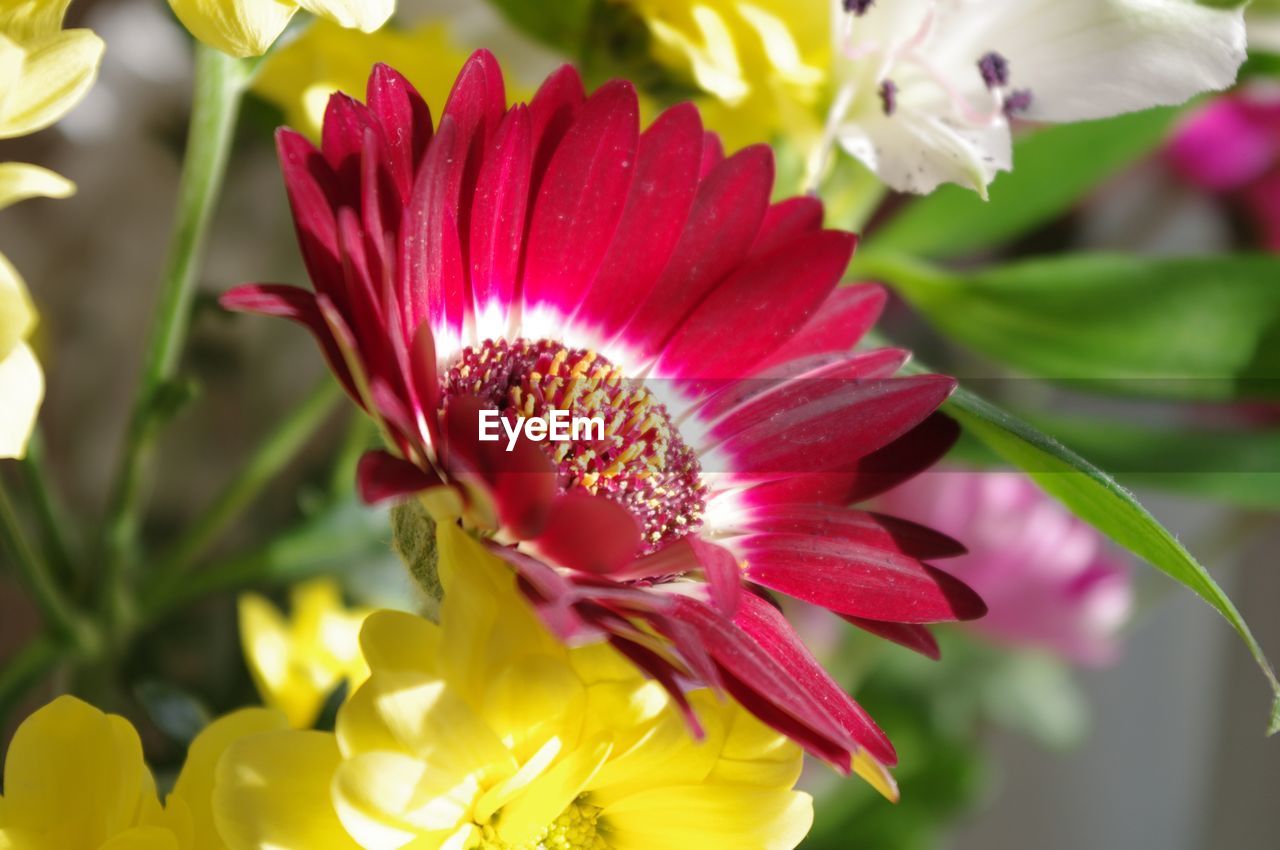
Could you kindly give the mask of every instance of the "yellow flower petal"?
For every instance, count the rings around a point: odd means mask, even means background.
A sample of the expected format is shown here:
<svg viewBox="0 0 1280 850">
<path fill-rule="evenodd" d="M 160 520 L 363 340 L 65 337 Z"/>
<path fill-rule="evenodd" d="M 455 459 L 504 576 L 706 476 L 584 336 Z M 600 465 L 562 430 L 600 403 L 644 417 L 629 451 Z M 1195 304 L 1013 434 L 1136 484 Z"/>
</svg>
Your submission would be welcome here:
<svg viewBox="0 0 1280 850">
<path fill-rule="evenodd" d="M 398 611 L 383 610 L 373 613 L 364 621 L 359 638 L 361 651 L 369 666 L 381 669 L 434 673 L 436 668 L 435 662 L 439 644 L 439 630 L 437 626 L 421 617 Z"/>
<path fill-rule="evenodd" d="M 457 775 L 432 763 L 394 752 L 373 752 L 343 762 L 335 775 L 333 789 L 334 803 L 344 826 L 362 847 L 372 850 L 393 850 L 426 833 L 435 834 L 442 840 L 458 829 L 465 819 L 478 788 L 474 777 Z"/>
<path fill-rule="evenodd" d="M 0 31 L 21 42 L 32 41 L 56 33 L 61 27 L 71 0 L 0 0 Z"/>
<path fill-rule="evenodd" d="M 502 742 L 463 699 L 440 680 L 398 673 L 378 673 L 365 685 L 375 690 L 378 714 L 401 747 L 416 755 L 452 765 L 459 772 L 467 774 L 497 770 L 504 772 L 515 769 L 514 761 Z"/>
<path fill-rule="evenodd" d="M 831 47 L 830 3 L 783 0 L 704 0 L 692 4 L 682 0 L 623 0 L 643 18 L 651 32 L 654 59 L 682 75 L 709 95 L 700 101 L 705 125 L 721 135 L 730 149 L 768 140 L 780 132 L 801 140 L 819 133 L 822 125 L 822 100 L 829 84 Z"/>
<path fill-rule="evenodd" d="M 344 28 L 355 29 L 368 33 L 378 29 L 390 19 L 395 7 L 395 0 L 298 0 L 300 6 L 313 14 L 333 22 Z"/>
<path fill-rule="evenodd" d="M 183 25 L 198 39 L 208 45 L 236 57 L 259 56 L 266 52 L 283 31 L 299 7 L 288 0 L 169 0 L 170 6 Z"/>
<path fill-rule="evenodd" d="M 735 704 L 729 710 L 728 728 L 721 753 L 708 776 L 709 781 L 737 784 L 747 784 L 765 787 L 791 787 L 799 779 L 803 766 L 803 757 L 796 747 L 784 736 L 765 725 L 740 706 Z"/>
<path fill-rule="evenodd" d="M 71 696 L 62 696 L 35 712 L 20 725 L 10 744 L 4 768 L 3 826 L 18 835 L 25 830 L 45 836 L 46 846 L 95 847 L 136 825 L 136 818 L 149 801 L 152 811 L 158 808 L 153 783 L 143 761 L 141 745 L 136 732 L 125 719 L 105 713 Z"/>
<path fill-rule="evenodd" d="M 726 785 L 661 786 L 606 805 L 600 818 L 607 823 L 610 850 L 703 850 L 707 848 L 733 848 L 737 850 L 790 850 L 798 845 L 813 824 L 812 800 L 808 795 L 781 789 L 766 789 Z"/>
<path fill-rule="evenodd" d="M 297 661 L 284 618 L 268 600 L 256 594 L 244 594 L 237 600 L 241 640 L 252 678 L 265 703 L 282 710 L 294 727 L 303 728 L 310 726 L 322 708 L 325 695 Z"/>
<path fill-rule="evenodd" d="M 74 29 L 55 33 L 23 47 L 25 54 L 19 78 L 5 97 L 0 115 L 0 139 L 31 133 L 44 128 L 58 120 L 75 106 L 93 84 L 104 50 L 104 42 L 88 29 Z"/>
<path fill-rule="evenodd" d="M 605 762 L 614 747 L 606 735 L 600 735 L 569 754 L 551 769 L 530 783 L 523 793 L 502 809 L 497 828 L 498 833 L 509 845 L 520 845 L 528 842 L 557 817 L 580 795 Z"/>
<path fill-rule="evenodd" d="M 25 59 L 25 52 L 19 44 L 5 35 L 0 27 L 0 117 L 5 114 L 5 106 L 10 96 L 16 89 L 21 79 L 22 66 Z"/>
<path fill-rule="evenodd" d="M 43 372 L 31 349 L 24 342 L 36 324 L 36 314 L 22 279 L 7 259 L 0 255 L 0 458 L 20 457 L 24 454 L 44 392 Z M 74 191 L 73 184 L 52 172 L 37 166 L 20 163 L 0 163 L 0 209 L 24 199 L 37 196 L 64 197 Z"/>
<path fill-rule="evenodd" d="M 360 846 L 347 835 L 330 801 L 330 784 L 341 758 L 332 734 L 304 731 L 267 732 L 234 742 L 218 766 L 213 799 L 214 821 L 229 848 L 272 848 L 276 850 L 360 850 Z"/>
<path fill-rule="evenodd" d="M 44 392 L 44 380 L 40 366 L 29 346 L 21 342 L 0 361 L 0 458 L 23 458 L 35 423 Z"/>
<path fill-rule="evenodd" d="M 853 755 L 852 766 L 853 772 L 866 781 L 879 793 L 891 802 L 897 802 L 899 798 L 899 793 L 896 781 L 884 766 L 864 752 L 859 751 Z"/>
<path fill-rule="evenodd" d="M 559 736 L 566 748 L 576 747 L 579 741 L 575 733 L 583 727 L 586 702 L 586 691 L 582 682 L 563 659 L 544 655 L 513 655 L 507 668 L 491 679 L 485 701 L 478 707 L 486 723 L 507 745 L 519 760 L 523 761 L 539 748 L 548 735 Z"/>
<path fill-rule="evenodd" d="M 442 674 L 464 698 L 478 701 L 494 678 L 509 667 L 513 656 L 527 653 L 565 658 L 563 645 L 548 633 L 517 589 L 511 570 L 469 534 L 453 523 L 437 523 L 439 574 L 445 596 L 451 603 L 442 607 L 440 661 Z"/>
<path fill-rule="evenodd" d="M 25 286 L 20 276 L 4 256 L 0 253 L 0 358 L 4 358 L 29 336 L 36 323 L 36 314 Z"/>
<path fill-rule="evenodd" d="M 117 835 L 101 845 L 96 850 L 183 850 L 176 836 L 172 831 L 159 827 L 145 826 L 131 829 Z"/>
<path fill-rule="evenodd" d="M 211 806 L 218 762 L 226 751 L 234 742 L 254 735 L 288 728 L 288 720 L 279 712 L 267 709 L 253 708 L 238 711 L 216 720 L 199 733 L 190 746 L 185 763 L 174 787 L 169 804 L 176 798 L 184 803 L 190 815 L 194 839 L 188 850 L 221 850 L 223 845 L 217 835 Z"/>
<path fill-rule="evenodd" d="M 243 594 L 239 601 L 239 621 L 241 641 L 248 666 L 264 702 L 283 711 L 295 727 L 306 728 L 314 723 L 331 693 L 346 679 L 349 690 L 356 687 L 368 676 L 368 668 L 360 653 L 358 637 L 361 624 L 368 612 L 363 609 L 348 610 L 343 604 L 338 584 L 331 579 L 317 579 L 297 586 L 291 591 L 292 614 L 289 620 L 265 598 L 256 594 Z"/>
<path fill-rule="evenodd" d="M 47 169 L 26 163 L 8 162 L 0 164 L 0 210 L 15 203 L 35 197 L 65 198 L 75 193 L 75 186 L 72 182 Z"/>
</svg>

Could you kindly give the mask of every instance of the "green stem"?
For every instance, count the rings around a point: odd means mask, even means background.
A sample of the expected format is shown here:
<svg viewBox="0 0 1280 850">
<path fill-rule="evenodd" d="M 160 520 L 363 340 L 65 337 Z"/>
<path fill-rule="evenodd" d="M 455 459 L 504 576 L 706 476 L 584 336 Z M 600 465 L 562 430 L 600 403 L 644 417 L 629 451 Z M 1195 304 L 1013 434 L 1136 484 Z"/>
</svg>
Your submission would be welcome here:
<svg viewBox="0 0 1280 850">
<path fill-rule="evenodd" d="M 207 595 L 253 584 L 289 584 L 332 569 L 339 565 L 386 555 L 388 547 L 371 525 L 383 528 L 385 521 L 381 513 L 366 513 L 362 508 L 356 514 L 341 510 L 337 515 L 331 510 L 310 518 L 291 529 L 278 533 L 259 547 L 234 554 L 192 574 L 183 581 L 150 588 L 143 598 L 142 625 L 153 624 L 189 602 Z"/>
<path fill-rule="evenodd" d="M 61 506 L 55 498 L 49 486 L 49 476 L 41 432 L 37 430 L 32 436 L 22 465 L 30 497 L 29 502 L 39 523 L 42 547 L 57 574 L 65 580 L 75 576 L 79 564 L 68 544 L 68 526 L 64 521 Z"/>
<path fill-rule="evenodd" d="M 236 476 L 189 532 L 183 537 L 160 559 L 156 568 L 158 592 L 166 593 L 174 583 L 180 582 L 200 556 L 204 554 L 222 532 L 278 473 L 294 459 L 302 448 L 328 418 L 341 398 L 342 392 L 337 382 L 326 376 L 260 446 Z"/>
<path fill-rule="evenodd" d="M 17 566 L 21 581 L 51 632 L 81 648 L 89 648 L 92 640 L 88 626 L 62 594 L 50 571 L 48 564 L 30 544 L 27 540 L 4 484 L 0 480 L 0 530 Z"/>
<path fill-rule="evenodd" d="M 229 156 L 237 116 L 245 88 L 246 72 L 240 61 L 197 42 L 193 105 L 175 220 L 139 386 L 103 528 L 104 605 L 118 617 L 126 606 L 125 569 L 137 536 L 144 472 L 153 448 L 163 396 L 175 376 L 186 337 L 202 254 Z"/>
</svg>

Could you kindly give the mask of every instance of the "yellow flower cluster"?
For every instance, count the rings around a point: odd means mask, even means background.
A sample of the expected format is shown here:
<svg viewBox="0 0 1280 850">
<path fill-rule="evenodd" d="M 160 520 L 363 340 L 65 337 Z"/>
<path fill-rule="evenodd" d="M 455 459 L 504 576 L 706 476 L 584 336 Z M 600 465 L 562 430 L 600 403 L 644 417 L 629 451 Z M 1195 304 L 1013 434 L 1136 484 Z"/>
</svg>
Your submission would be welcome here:
<svg viewBox="0 0 1280 850">
<path fill-rule="evenodd" d="M 0 139 L 34 133 L 56 122 L 80 101 L 94 81 L 104 48 L 102 40 L 88 29 L 63 29 L 62 23 L 70 0 L 0 0 Z M 43 374 L 28 341 L 37 320 L 24 283 L 7 259 L 0 255 L 0 459 L 23 456 L 44 391 Z M 0 163 L 0 210 L 28 197 L 67 197 L 75 190 L 72 183 L 40 167 L 21 163 Z"/>
<path fill-rule="evenodd" d="M 734 704 L 700 691 L 692 696 L 705 728 L 705 739 L 696 742 L 662 690 L 604 644 L 567 649 L 535 620 L 502 563 L 458 528 L 444 524 L 439 530 L 441 577 L 446 592 L 439 626 L 417 616 L 383 611 L 368 617 L 360 641 L 371 675 L 340 709 L 335 733 L 282 729 L 231 744 L 218 770 L 213 806 L 222 838 L 229 850 L 314 850 L 399 847 L 492 850 L 788 850 L 798 845 L 813 819 L 810 797 L 792 789 L 803 763 L 800 749 Z"/>
<path fill-rule="evenodd" d="M 381 610 L 366 619 L 358 642 L 371 673 L 341 707 L 334 733 L 295 729 L 279 710 L 244 709 L 214 722 L 195 739 L 173 791 L 162 806 L 133 727 L 74 698 L 62 696 L 23 723 L 10 746 L 0 807 L 0 847 L 28 850 L 349 850 L 411 846 L 420 850 L 792 850 L 812 825 L 812 800 L 793 788 L 803 764 L 799 746 L 766 727 L 737 705 L 702 690 L 690 696 L 706 733 L 696 741 L 664 691 L 604 643 L 567 649 L 535 619 L 503 563 L 454 525 L 440 527 L 441 578 L 446 592 L 439 625 L 409 614 Z M 315 648 L 315 620 L 334 615 L 334 587 L 314 585 L 299 592 L 297 624 L 273 626 Z M 262 650 L 261 638 L 246 650 Z"/>
<path fill-rule="evenodd" d="M 352 691 L 368 677 L 368 668 L 360 654 L 358 640 L 359 629 L 370 610 L 344 608 L 338 583 L 331 579 L 316 579 L 296 586 L 291 593 L 292 616 L 288 619 L 265 598 L 257 594 L 245 594 L 238 600 L 241 642 L 252 677 L 265 704 L 282 711 L 294 728 L 308 728 L 314 723 L 332 692 L 344 681 Z"/>
<path fill-rule="evenodd" d="M 698 103 L 707 127 L 718 132 L 730 149 L 769 140 L 782 131 L 803 148 L 820 134 L 831 74 L 831 10 L 827 0 L 697 0 L 621 0 L 635 10 L 648 26 L 655 58 L 707 94 Z"/>
<path fill-rule="evenodd" d="M 233 740 L 282 728 L 286 721 L 275 711 L 245 708 L 210 724 L 193 742 L 173 790 L 162 806 L 153 777 L 144 761 L 139 735 L 125 718 L 105 713 L 73 697 L 63 696 L 36 712 L 21 725 L 11 741 L 4 767 L 4 792 L 0 799 L 0 848 L 19 850 L 221 850 L 211 807 L 215 770 L 224 751 Z"/>
</svg>

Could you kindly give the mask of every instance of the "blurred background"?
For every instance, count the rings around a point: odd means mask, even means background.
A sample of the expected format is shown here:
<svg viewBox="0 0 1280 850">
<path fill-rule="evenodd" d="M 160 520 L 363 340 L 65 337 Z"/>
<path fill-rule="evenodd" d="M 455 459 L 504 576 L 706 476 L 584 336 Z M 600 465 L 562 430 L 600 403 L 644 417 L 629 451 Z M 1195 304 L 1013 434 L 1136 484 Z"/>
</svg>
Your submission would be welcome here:
<svg viewBox="0 0 1280 850">
<path fill-rule="evenodd" d="M 904 802 L 894 808 L 856 786 L 816 773 L 809 780 L 822 801 L 811 848 L 983 848 L 1204 850 L 1280 846 L 1280 743 L 1263 738 L 1269 690 L 1230 629 L 1210 608 L 1152 570 L 1112 553 L 1134 584 L 1132 610 L 1107 638 L 1115 655 L 1101 664 L 1079 666 L 1046 649 L 1008 647 L 981 636 L 944 634 L 944 662 L 936 664 L 814 625 L 808 639 L 846 679 L 901 749 Z M 189 39 L 160 0 L 75 0 L 69 23 L 94 28 L 108 45 L 100 80 L 83 103 L 54 129 L 0 144 L 0 159 L 36 162 L 75 180 L 79 192 L 67 201 L 32 200 L 3 213 L 0 247 L 26 278 L 42 318 L 34 343 L 47 370 L 48 395 L 41 416 L 44 446 L 70 517 L 99 516 L 128 414 L 172 215 L 191 84 Z M 212 300 L 228 286 L 248 280 L 303 281 L 270 138 L 282 112 L 264 100 L 251 98 L 242 121 L 206 264 L 186 365 L 190 395 L 164 436 L 145 537 L 161 543 L 174 538 L 225 486 L 238 459 L 327 377 L 305 334 L 279 323 L 227 315 Z M 213 559 L 249 550 L 270 561 L 274 587 L 313 573 L 337 572 L 360 603 L 409 604 L 408 582 L 390 552 L 384 517 L 355 506 L 350 491 L 349 458 L 372 437 L 342 408 L 211 552 Z M 1236 205 L 1187 183 L 1157 150 L 1091 191 L 1083 204 L 1004 249 L 1009 256 L 1088 248 L 1183 255 L 1261 246 L 1258 231 Z M 139 722 L 153 764 L 177 764 L 188 716 L 256 701 L 236 640 L 234 593 L 229 586 L 170 612 L 147 631 L 124 663 L 132 690 L 106 699 Z M 1137 495 L 1222 582 L 1273 657 L 1280 656 L 1280 524 L 1269 510 L 1167 491 L 1149 479 Z M 527 91 L 561 60 L 551 50 L 530 44 L 483 3 L 401 0 L 398 21 L 447 19 L 458 51 L 488 45 Z M 887 323 L 894 338 L 908 340 L 942 371 L 999 380 L 1005 375 L 942 340 L 903 303 L 894 303 Z M 0 659 L 7 661 L 39 625 L 6 569 L 0 571 Z M 1028 381 L 1002 381 L 1001 392 L 1033 405 L 1087 413 L 1099 403 Z M 55 675 L 41 679 L 5 717 L 5 742 L 19 719 L 65 685 Z M 271 548 L 280 529 L 312 528 L 325 517 L 327 538 L 297 535 Z M 1261 433 L 1276 433 L 1277 409 L 1253 411 Z M 1280 476 L 1280 464 L 1222 471 Z"/>
</svg>

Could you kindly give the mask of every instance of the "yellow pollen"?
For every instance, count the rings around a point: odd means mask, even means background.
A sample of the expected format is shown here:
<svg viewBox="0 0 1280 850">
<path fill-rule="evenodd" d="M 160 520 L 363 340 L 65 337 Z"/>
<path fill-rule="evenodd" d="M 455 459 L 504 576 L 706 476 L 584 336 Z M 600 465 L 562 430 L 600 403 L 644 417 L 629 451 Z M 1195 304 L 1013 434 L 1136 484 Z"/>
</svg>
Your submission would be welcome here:
<svg viewBox="0 0 1280 850">
<path fill-rule="evenodd" d="M 598 833 L 598 820 L 601 809 L 580 799 L 574 802 L 531 842 L 513 845 L 501 840 L 492 824 L 486 824 L 480 827 L 482 837 L 476 850 L 609 850 L 609 846 Z"/>
<path fill-rule="evenodd" d="M 565 490 L 577 488 L 612 499 L 632 513 L 652 546 L 698 529 L 705 509 L 705 487 L 698 458 L 684 442 L 661 402 L 640 382 L 629 379 L 621 368 L 590 350 L 569 348 L 554 340 L 519 341 L 491 340 L 465 350 L 445 376 L 445 399 L 458 394 L 464 388 L 509 419 L 545 417 L 552 411 L 566 411 L 573 420 L 595 420 L 599 423 L 565 441 L 544 440 L 541 447 L 556 464 L 559 484 Z M 486 374 L 482 382 L 474 379 L 480 370 Z"/>
</svg>

